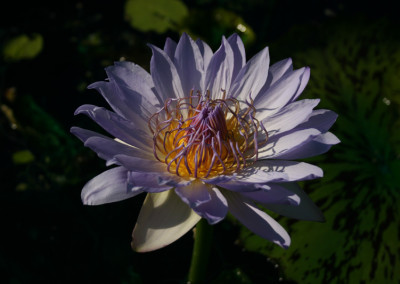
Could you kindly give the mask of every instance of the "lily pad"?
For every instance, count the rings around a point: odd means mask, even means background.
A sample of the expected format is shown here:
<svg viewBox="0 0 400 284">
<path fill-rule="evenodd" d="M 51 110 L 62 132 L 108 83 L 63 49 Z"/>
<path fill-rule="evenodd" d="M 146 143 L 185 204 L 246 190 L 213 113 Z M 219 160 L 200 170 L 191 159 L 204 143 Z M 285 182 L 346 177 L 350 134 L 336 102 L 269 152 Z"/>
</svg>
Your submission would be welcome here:
<svg viewBox="0 0 400 284">
<path fill-rule="evenodd" d="M 25 59 L 31 59 L 36 57 L 41 51 L 43 47 L 43 37 L 39 34 L 34 34 L 31 38 L 24 34 L 11 39 L 5 44 L 3 51 L 3 55 L 5 60 L 12 61 L 17 61 Z"/>
<path fill-rule="evenodd" d="M 283 267 L 287 277 L 300 283 L 399 283 L 400 249 L 399 237 L 400 233 L 400 186 L 398 180 L 400 155 L 398 146 L 400 142 L 399 125 L 399 114 L 398 69 L 400 65 L 400 58 L 398 54 L 400 43 L 396 37 L 381 38 L 381 31 L 390 29 L 382 23 L 370 23 L 362 25 L 347 23 L 325 32 L 330 36 L 325 46 L 301 52 L 294 56 L 294 63 L 301 65 L 309 65 L 311 69 L 311 79 L 302 98 L 322 98 L 319 108 L 328 108 L 338 112 L 339 118 L 332 131 L 343 141 L 326 154 L 318 158 L 318 164 L 324 168 L 325 177 L 314 183 L 306 183 L 311 199 L 318 205 L 325 215 L 326 223 L 297 222 L 283 218 L 279 221 L 290 230 L 292 241 L 291 247 L 285 251 L 255 236 L 243 228 L 241 238 L 247 249 L 260 252 L 277 260 Z"/>
<path fill-rule="evenodd" d="M 26 164 L 34 161 L 35 158 L 31 151 L 27 150 L 22 150 L 14 153 L 13 153 L 12 157 L 14 165 L 15 164 Z"/>
<path fill-rule="evenodd" d="M 168 29 L 177 31 L 188 14 L 188 10 L 184 3 L 178 0 L 128 0 L 125 5 L 125 15 L 126 19 L 131 25 L 134 28 L 144 32 L 150 31 L 154 31 L 158 33 L 165 33 Z"/>
</svg>

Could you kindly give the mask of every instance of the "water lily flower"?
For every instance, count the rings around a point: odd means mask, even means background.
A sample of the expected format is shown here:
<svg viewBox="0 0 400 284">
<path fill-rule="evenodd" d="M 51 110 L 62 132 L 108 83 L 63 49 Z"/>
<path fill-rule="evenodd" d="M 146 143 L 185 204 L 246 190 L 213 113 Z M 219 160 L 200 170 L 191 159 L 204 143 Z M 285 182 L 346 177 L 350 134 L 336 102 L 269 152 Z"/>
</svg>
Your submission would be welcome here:
<svg viewBox="0 0 400 284">
<path fill-rule="evenodd" d="M 74 126 L 71 131 L 109 165 L 116 165 L 92 179 L 82 189 L 83 204 L 94 205 L 120 201 L 143 193 L 147 194 L 133 231 L 132 248 L 137 251 L 143 252 L 154 250 L 172 243 L 191 229 L 202 217 L 210 224 L 215 224 L 224 219 L 229 212 L 251 231 L 285 248 L 290 245 L 290 237 L 282 226 L 261 209 L 259 205 L 283 215 L 295 218 L 318 221 L 324 220 L 322 214 L 295 182 L 323 177 L 322 170 L 314 165 L 294 160 L 319 155 L 340 141 L 328 131 L 338 116 L 330 110 L 314 110 L 318 103 L 318 99 L 297 100 L 309 80 L 310 70 L 307 66 L 293 71 L 291 59 L 282 60 L 270 66 L 269 52 L 267 47 L 246 62 L 244 44 L 237 34 L 222 39 L 222 44 L 215 53 L 201 40 L 194 41 L 187 34 L 183 34 L 177 43 L 168 38 L 163 49 L 150 45 L 153 53 L 150 64 L 150 74 L 139 66 L 130 62 L 117 62 L 106 69 L 108 80 L 91 84 L 89 88 L 98 90 L 114 111 L 92 105 L 83 105 L 76 110 L 76 114 L 85 114 L 107 131 L 113 138 Z"/>
</svg>

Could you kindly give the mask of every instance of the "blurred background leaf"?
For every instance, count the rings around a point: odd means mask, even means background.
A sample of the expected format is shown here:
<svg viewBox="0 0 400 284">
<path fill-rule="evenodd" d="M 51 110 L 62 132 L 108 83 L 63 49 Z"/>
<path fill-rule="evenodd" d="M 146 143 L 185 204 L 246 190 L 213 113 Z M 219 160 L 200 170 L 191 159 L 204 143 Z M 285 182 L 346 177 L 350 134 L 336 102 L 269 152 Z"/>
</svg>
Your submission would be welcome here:
<svg viewBox="0 0 400 284">
<path fill-rule="evenodd" d="M 31 59 L 35 57 L 40 53 L 43 48 L 43 39 L 42 35 L 38 34 L 34 34 L 30 37 L 24 34 L 11 39 L 7 42 L 3 48 L 3 55 L 5 60 L 12 61 L 16 61 L 24 59 Z"/>
<path fill-rule="evenodd" d="M 14 152 L 12 157 L 14 164 L 26 164 L 34 161 L 34 155 L 28 150 L 21 150 L 16 152 Z"/>
<path fill-rule="evenodd" d="M 284 251 L 249 233 L 246 229 L 242 228 L 242 241 L 247 248 L 274 258 L 283 265 L 286 276 L 300 283 L 398 283 L 400 279 L 397 269 L 400 265 L 400 252 L 399 231 L 400 216 L 399 143 L 399 133 L 400 109 L 398 101 L 400 94 L 395 74 L 400 67 L 400 42 L 396 34 L 391 32 L 387 21 L 365 22 L 362 18 L 356 21 L 345 21 L 326 26 L 320 30 L 330 35 L 322 47 L 308 49 L 293 55 L 295 64 L 311 66 L 312 75 L 304 96 L 311 98 L 321 98 L 320 107 L 334 110 L 340 115 L 332 131 L 340 138 L 342 143 L 336 146 L 327 154 L 307 161 L 319 163 L 324 169 L 325 177 L 319 181 L 305 184 L 310 196 L 323 211 L 327 221 L 322 224 L 281 219 L 290 232 L 293 242 L 289 250 Z"/>
<path fill-rule="evenodd" d="M 178 31 L 186 17 L 188 16 L 188 10 L 185 4 L 179 0 L 127 0 L 125 7 L 125 17 L 132 27 L 144 32 L 150 31 L 154 31 L 158 33 L 163 33 L 169 30 Z"/>
</svg>

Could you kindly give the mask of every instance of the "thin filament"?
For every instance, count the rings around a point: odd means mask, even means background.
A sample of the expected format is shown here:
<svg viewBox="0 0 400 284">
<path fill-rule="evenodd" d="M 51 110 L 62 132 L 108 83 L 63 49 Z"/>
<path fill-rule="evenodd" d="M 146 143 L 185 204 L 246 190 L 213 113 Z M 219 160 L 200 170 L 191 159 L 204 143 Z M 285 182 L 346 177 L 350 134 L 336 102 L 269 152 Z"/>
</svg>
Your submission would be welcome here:
<svg viewBox="0 0 400 284">
<path fill-rule="evenodd" d="M 167 99 L 162 109 L 151 116 L 148 122 L 148 126 L 153 135 L 153 152 L 156 159 L 166 164 L 169 172 L 185 177 L 206 178 L 236 172 L 245 167 L 247 163 L 257 161 L 259 144 L 265 145 L 268 134 L 263 124 L 255 118 L 256 109 L 253 105 L 253 101 L 250 97 L 250 102 L 246 102 L 247 108 L 241 112 L 239 101 L 233 98 L 226 99 L 226 93 L 223 89 L 222 99 L 211 100 L 209 90 L 203 97 L 199 92 L 195 93 L 191 92 L 189 97 L 176 99 Z M 266 132 L 264 141 L 258 141 L 258 131 Z M 247 151 L 252 147 L 253 151 Z"/>
</svg>

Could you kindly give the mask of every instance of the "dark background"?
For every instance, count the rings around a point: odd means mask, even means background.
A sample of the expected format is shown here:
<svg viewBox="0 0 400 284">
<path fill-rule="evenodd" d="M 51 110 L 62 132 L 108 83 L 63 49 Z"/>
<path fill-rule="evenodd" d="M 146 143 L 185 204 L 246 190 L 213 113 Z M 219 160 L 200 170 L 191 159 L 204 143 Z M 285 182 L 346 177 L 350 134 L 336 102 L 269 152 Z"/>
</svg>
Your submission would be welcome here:
<svg viewBox="0 0 400 284">
<path fill-rule="evenodd" d="M 229 218 L 214 228 L 214 243 L 208 278 L 210 283 L 400 283 L 399 166 L 400 40 L 398 10 L 383 1 L 370 3 L 363 1 L 301 1 L 221 0 L 171 1 L 163 11 L 147 9 L 152 4 L 160 6 L 162 1 L 148 0 L 133 7 L 126 4 L 136 1 L 55 1 L 51 3 L 28 1 L 8 1 L 2 4 L 0 15 L 0 146 L 1 177 L 0 200 L 0 283 L 184 283 L 190 262 L 193 241 L 191 232 L 164 249 L 146 254 L 134 253 L 130 247 L 131 233 L 144 196 L 117 203 L 95 207 L 83 206 L 80 200 L 80 190 L 85 183 L 106 168 L 105 164 L 68 132 L 73 125 L 100 130 L 86 118 L 73 116 L 74 109 L 85 103 L 107 106 L 98 93 L 86 89 L 87 84 L 105 79 L 104 68 L 123 57 L 148 69 L 151 55 L 147 42 L 162 47 L 167 36 L 178 41 L 180 33 L 187 32 L 194 38 L 201 37 L 216 51 L 223 35 L 238 33 L 244 41 L 248 59 L 266 45 L 270 45 L 271 63 L 292 56 L 295 68 L 311 66 L 311 80 L 302 98 L 322 97 L 321 107 L 331 108 L 339 114 L 339 119 L 332 131 L 343 141 L 323 157 L 311 160 L 324 168 L 326 177 L 319 181 L 302 184 L 327 216 L 327 223 L 313 225 L 311 232 L 309 223 L 280 219 L 297 243 L 285 253 L 253 236 Z M 247 28 L 244 32 L 238 29 L 238 23 Z"/>
</svg>

